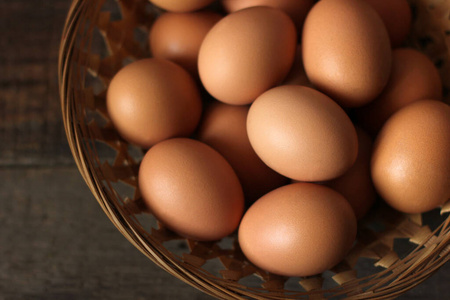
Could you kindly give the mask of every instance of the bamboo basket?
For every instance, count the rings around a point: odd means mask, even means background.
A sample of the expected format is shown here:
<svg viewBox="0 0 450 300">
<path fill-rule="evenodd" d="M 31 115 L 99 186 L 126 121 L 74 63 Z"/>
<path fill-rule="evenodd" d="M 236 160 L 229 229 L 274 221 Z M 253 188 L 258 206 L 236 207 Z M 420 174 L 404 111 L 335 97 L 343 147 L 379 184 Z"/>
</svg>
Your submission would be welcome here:
<svg viewBox="0 0 450 300">
<path fill-rule="evenodd" d="M 450 200 L 440 208 L 425 214 L 407 215 L 396 212 L 380 203 L 358 225 L 358 237 L 355 246 L 341 263 L 320 275 L 304 278 L 288 278 L 274 275 L 259 269 L 247 261 L 240 250 L 235 234 L 217 242 L 199 242 L 184 239 L 166 229 L 145 210 L 137 186 L 137 174 L 143 151 L 129 144 L 119 137 L 107 116 L 105 103 L 106 89 L 113 75 L 125 64 L 131 61 L 150 56 L 146 42 L 149 29 L 160 11 L 145 0 L 73 0 L 64 28 L 59 57 L 59 78 L 62 113 L 68 141 L 76 163 L 84 179 L 106 214 L 117 228 L 132 244 L 157 265 L 171 274 L 210 295 L 224 299 L 319 299 L 328 298 L 373 299 L 392 299 L 419 284 L 430 276 L 450 259 Z M 407 45 L 419 49 L 430 57 L 439 68 L 444 84 L 446 102 L 450 103 L 450 0 L 410 0 L 414 15 L 413 28 Z M 186 243 L 185 250 L 180 253 L 168 250 L 166 245 L 172 241 Z"/>
</svg>

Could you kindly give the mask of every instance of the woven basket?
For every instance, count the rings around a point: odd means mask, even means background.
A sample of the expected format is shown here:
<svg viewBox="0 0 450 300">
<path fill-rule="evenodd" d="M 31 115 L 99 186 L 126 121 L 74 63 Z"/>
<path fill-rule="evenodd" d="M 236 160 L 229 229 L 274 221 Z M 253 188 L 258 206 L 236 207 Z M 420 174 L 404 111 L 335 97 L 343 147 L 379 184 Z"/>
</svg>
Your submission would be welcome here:
<svg viewBox="0 0 450 300">
<path fill-rule="evenodd" d="M 64 29 L 60 52 L 59 69 L 60 91 L 63 118 L 68 141 L 77 165 L 86 182 L 106 214 L 122 234 L 136 247 L 156 264 L 171 274 L 208 294 L 225 299 L 240 299 L 245 298 L 268 299 L 302 298 L 320 299 L 329 297 L 359 299 L 382 299 L 393 298 L 422 282 L 450 259 L 450 201 L 440 208 L 426 214 L 408 215 L 396 212 L 380 203 L 358 225 L 358 237 L 355 246 L 343 261 L 335 267 L 317 276 L 302 278 L 288 278 L 274 275 L 259 269 L 247 261 L 240 250 L 235 234 L 217 242 L 199 242 L 183 239 L 165 228 L 146 211 L 137 188 L 137 177 L 139 164 L 144 151 L 125 142 L 114 129 L 106 112 L 105 99 L 107 86 L 115 73 L 125 64 L 131 61 L 149 56 L 147 36 L 150 27 L 160 11 L 145 0 L 73 0 Z M 410 0 L 414 14 L 413 30 L 407 45 L 420 49 L 430 57 L 439 67 L 445 88 L 446 102 L 449 103 L 450 77 L 450 1 L 424 0 Z M 167 245 L 174 241 L 187 244 L 183 251 L 169 251 Z"/>
</svg>

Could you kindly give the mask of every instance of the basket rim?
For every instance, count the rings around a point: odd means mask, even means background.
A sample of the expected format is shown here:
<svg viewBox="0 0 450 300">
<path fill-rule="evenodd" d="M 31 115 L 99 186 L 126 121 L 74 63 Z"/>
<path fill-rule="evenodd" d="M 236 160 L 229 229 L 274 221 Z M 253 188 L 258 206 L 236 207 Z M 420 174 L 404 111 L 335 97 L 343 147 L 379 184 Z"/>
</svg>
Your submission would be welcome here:
<svg viewBox="0 0 450 300">
<path fill-rule="evenodd" d="M 119 207 L 114 207 L 108 200 L 108 195 L 102 186 L 102 182 L 95 170 L 94 164 L 86 154 L 85 143 L 82 139 L 80 127 L 75 120 L 75 96 L 72 91 L 73 85 L 70 79 L 75 66 L 74 57 L 74 46 L 80 29 L 84 21 L 83 16 L 91 1 L 87 0 L 72 0 L 65 22 L 61 37 L 61 41 L 59 49 L 58 72 L 58 78 L 61 110 L 66 137 L 79 172 L 103 210 L 110 220 L 126 239 L 154 263 L 167 272 L 203 292 L 212 296 L 224 299 L 247 299 L 252 296 L 256 299 L 270 299 L 259 295 L 255 295 L 251 289 L 241 289 L 237 287 L 230 287 L 219 284 L 197 272 L 193 272 L 191 269 L 185 268 L 175 260 L 165 255 L 157 248 L 147 242 L 145 237 L 132 227 L 133 225 Z M 352 296 L 349 299 L 366 299 L 375 298 L 380 299 L 391 298 L 395 295 L 399 295 L 419 284 L 428 278 L 442 266 L 450 260 L 450 250 L 443 254 L 436 264 L 421 276 L 414 276 L 413 280 L 408 281 L 406 287 L 396 290 L 396 286 L 383 286 L 379 294 L 375 291 Z M 442 242 L 442 251 L 450 247 L 450 233 Z M 425 264 L 428 259 L 424 259 L 419 262 Z M 393 293 L 388 293 L 391 288 Z M 304 294 L 315 294 L 313 292 Z M 372 275 L 366 277 L 373 277 Z"/>
<path fill-rule="evenodd" d="M 82 144 L 78 137 L 79 129 L 74 121 L 74 116 L 71 110 L 73 103 L 73 96 L 70 92 L 72 87 L 69 81 L 73 66 L 73 49 L 78 31 L 82 20 L 81 16 L 89 3 L 89 0 L 73 0 L 68 11 L 63 29 L 59 48 L 58 71 L 58 79 L 61 110 L 66 137 L 75 162 L 82 177 L 106 215 L 123 236 L 154 263 L 165 271 L 197 289 L 205 293 L 215 297 L 219 296 L 224 299 L 230 299 L 230 297 L 237 299 L 247 299 L 237 295 L 226 289 L 180 266 L 176 262 L 165 257 L 155 248 L 153 248 L 144 242 L 145 238 L 132 228 L 124 215 L 117 209 L 110 209 L 107 197 L 103 190 L 98 175 L 88 169 L 93 168 L 88 158 L 84 156 Z M 136 238 L 134 240 L 128 233 L 131 229 Z"/>
</svg>

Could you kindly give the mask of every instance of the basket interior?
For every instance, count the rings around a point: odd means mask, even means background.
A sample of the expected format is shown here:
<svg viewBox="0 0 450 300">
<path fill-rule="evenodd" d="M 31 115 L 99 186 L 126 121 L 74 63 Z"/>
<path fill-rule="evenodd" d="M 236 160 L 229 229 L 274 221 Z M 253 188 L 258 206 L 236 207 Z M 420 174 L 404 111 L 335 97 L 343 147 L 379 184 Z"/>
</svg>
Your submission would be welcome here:
<svg viewBox="0 0 450 300">
<path fill-rule="evenodd" d="M 134 60 L 150 56 L 147 43 L 148 32 L 154 20 L 161 12 L 146 0 L 85 0 L 74 1 L 67 20 L 61 51 L 60 76 L 63 116 L 69 143 L 81 173 L 106 214 L 127 239 L 155 263 L 170 273 L 211 295 L 222 298 L 234 298 L 245 297 L 279 299 L 284 298 L 311 298 L 352 296 L 356 299 L 366 297 L 389 298 L 405 291 L 427 278 L 450 258 L 450 201 L 440 208 L 424 214 L 407 215 L 396 212 L 379 201 L 371 212 L 358 225 L 358 237 L 352 250 L 340 264 L 320 275 L 304 278 L 287 278 L 267 273 L 248 262 L 240 250 L 235 234 L 216 242 L 198 242 L 182 238 L 164 227 L 144 207 L 137 185 L 137 173 L 144 151 L 123 141 L 114 129 L 107 114 L 105 103 L 106 90 L 111 79 L 120 68 Z M 439 68 L 444 84 L 446 102 L 450 104 L 450 3 L 427 0 L 410 0 L 414 14 L 413 31 L 407 44 L 427 54 Z"/>
</svg>

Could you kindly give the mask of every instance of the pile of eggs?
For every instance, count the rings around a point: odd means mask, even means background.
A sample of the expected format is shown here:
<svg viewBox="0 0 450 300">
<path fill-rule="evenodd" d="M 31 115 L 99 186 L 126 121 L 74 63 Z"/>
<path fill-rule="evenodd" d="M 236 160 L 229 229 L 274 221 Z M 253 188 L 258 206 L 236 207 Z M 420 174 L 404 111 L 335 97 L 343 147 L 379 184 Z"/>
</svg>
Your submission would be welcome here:
<svg viewBox="0 0 450 300">
<path fill-rule="evenodd" d="M 442 102 L 442 83 L 436 68 L 429 58 L 416 50 L 400 47 L 411 29 L 411 11 L 406 0 L 320 0 L 221 0 L 221 6 L 228 15 L 205 9 L 213 0 L 149 0 L 164 10 L 154 23 L 149 34 L 149 46 L 153 57 L 136 61 L 122 68 L 110 82 L 107 95 L 108 114 L 120 135 L 127 141 L 148 150 L 141 163 L 139 173 L 139 189 L 148 208 L 162 223 L 182 236 L 202 241 L 218 240 L 238 230 L 239 245 L 250 262 L 263 269 L 284 276 L 307 276 L 320 273 L 336 265 L 350 250 L 356 237 L 357 221 L 365 215 L 375 201 L 377 193 L 393 208 L 406 213 L 421 213 L 443 205 L 450 197 L 450 107 Z"/>
</svg>

